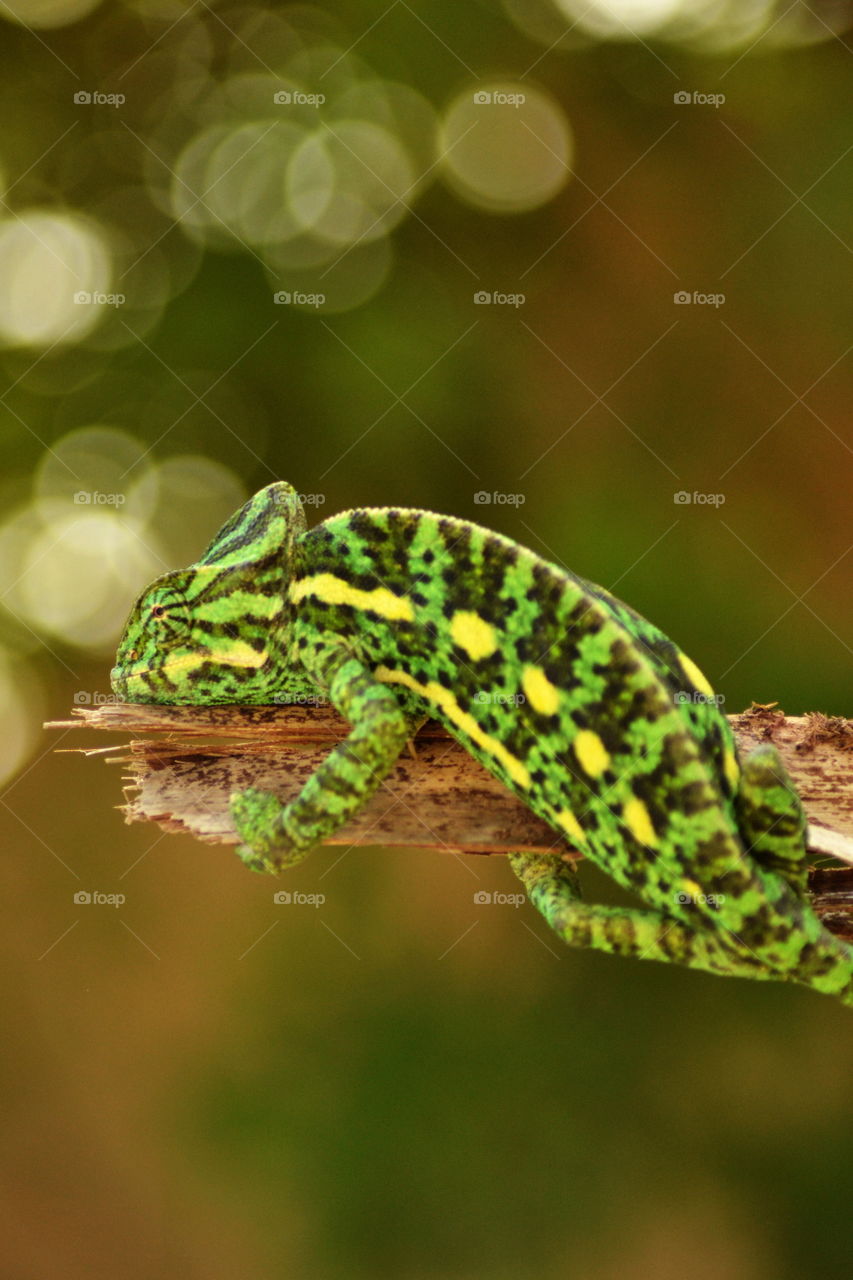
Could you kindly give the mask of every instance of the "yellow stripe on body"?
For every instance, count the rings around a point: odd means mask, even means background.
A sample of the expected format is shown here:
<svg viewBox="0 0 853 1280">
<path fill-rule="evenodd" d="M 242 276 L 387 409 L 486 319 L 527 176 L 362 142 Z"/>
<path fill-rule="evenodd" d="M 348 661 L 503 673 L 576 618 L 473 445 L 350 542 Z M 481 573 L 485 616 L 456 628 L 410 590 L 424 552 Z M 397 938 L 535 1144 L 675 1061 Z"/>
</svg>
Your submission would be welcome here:
<svg viewBox="0 0 853 1280">
<path fill-rule="evenodd" d="M 328 605 L 345 605 L 371 612 L 393 621 L 414 621 L 414 612 L 411 601 L 406 597 L 397 596 L 385 587 L 378 587 L 368 591 L 355 588 L 345 580 L 330 573 L 322 573 L 294 581 L 289 588 L 290 599 L 296 604 L 309 595 Z"/>
<path fill-rule="evenodd" d="M 693 685 L 697 691 L 709 697 L 714 697 L 714 691 L 708 679 L 697 665 L 683 653 L 678 653 L 678 662 L 689 683 Z"/>
<path fill-rule="evenodd" d="M 586 834 L 572 811 L 568 809 L 563 809 L 554 815 L 555 821 L 572 840 L 581 843 L 586 843 Z"/>
<path fill-rule="evenodd" d="M 436 681 L 421 684 L 406 672 L 381 666 L 375 669 L 376 679 L 381 682 L 402 685 L 440 708 L 448 718 L 468 737 L 502 765 L 515 783 L 526 788 L 530 786 L 530 774 L 525 765 L 508 751 L 502 743 L 485 732 L 473 717 L 459 706 L 452 692 Z"/>
</svg>

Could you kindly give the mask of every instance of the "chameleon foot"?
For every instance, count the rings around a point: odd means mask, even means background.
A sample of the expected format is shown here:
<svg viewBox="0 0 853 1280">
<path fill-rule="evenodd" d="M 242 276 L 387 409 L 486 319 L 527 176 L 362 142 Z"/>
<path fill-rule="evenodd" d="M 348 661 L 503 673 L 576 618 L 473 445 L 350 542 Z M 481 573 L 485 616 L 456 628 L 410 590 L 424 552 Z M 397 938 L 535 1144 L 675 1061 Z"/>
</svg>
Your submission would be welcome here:
<svg viewBox="0 0 853 1280">
<path fill-rule="evenodd" d="M 286 809 L 272 792 L 256 788 L 248 788 L 231 794 L 229 806 L 238 834 L 243 842 L 237 849 L 238 856 L 247 867 L 259 873 L 275 874 L 300 862 L 310 850 L 297 848 L 286 832 L 284 820 Z"/>
</svg>

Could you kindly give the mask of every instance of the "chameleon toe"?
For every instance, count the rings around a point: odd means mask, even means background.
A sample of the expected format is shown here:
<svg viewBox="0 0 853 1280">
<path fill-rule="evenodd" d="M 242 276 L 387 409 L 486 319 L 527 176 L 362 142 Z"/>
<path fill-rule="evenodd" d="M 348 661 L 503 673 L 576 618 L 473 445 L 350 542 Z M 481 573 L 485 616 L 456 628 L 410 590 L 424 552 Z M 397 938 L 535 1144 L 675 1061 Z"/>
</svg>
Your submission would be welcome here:
<svg viewBox="0 0 853 1280">
<path fill-rule="evenodd" d="M 281 821 L 283 807 L 277 797 L 271 792 L 256 788 L 249 788 L 232 794 L 228 803 L 238 834 L 256 855 L 263 856 L 282 842 L 283 834 Z"/>
</svg>

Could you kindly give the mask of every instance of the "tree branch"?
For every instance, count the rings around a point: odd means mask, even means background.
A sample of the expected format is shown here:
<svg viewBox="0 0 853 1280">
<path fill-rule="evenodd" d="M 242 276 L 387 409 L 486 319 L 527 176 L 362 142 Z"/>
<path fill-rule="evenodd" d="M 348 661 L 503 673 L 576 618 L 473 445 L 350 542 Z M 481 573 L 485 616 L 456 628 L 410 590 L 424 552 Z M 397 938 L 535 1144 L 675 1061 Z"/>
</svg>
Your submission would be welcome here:
<svg viewBox="0 0 853 1280">
<path fill-rule="evenodd" d="M 228 807 L 229 794 L 250 785 L 271 790 L 285 803 L 292 800 L 334 744 L 347 735 L 348 726 L 329 706 L 197 707 L 107 703 L 75 708 L 73 720 L 49 722 L 47 728 L 80 728 L 163 735 L 133 740 L 121 747 L 75 748 L 87 754 L 105 754 L 108 762 L 128 765 L 123 810 L 126 821 L 153 821 L 167 831 L 188 833 L 207 843 L 237 843 Z M 530 812 L 435 722 L 428 723 L 364 810 L 325 843 L 332 845 L 385 845 L 482 854 L 552 851 L 577 858 L 546 823 Z M 809 815 L 809 850 L 848 863 L 848 867 L 812 871 L 813 902 L 830 928 L 853 938 L 853 722 L 816 713 L 801 717 L 786 717 L 772 705 L 754 707 L 729 719 L 743 754 L 764 741 L 777 746 Z"/>
</svg>

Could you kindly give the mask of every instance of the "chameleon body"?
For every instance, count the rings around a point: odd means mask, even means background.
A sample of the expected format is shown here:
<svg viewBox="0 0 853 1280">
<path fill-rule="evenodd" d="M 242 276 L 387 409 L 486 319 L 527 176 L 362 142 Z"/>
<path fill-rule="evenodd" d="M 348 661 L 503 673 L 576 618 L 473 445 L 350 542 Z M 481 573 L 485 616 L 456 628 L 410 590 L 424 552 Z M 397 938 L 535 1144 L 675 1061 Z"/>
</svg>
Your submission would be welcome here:
<svg viewBox="0 0 853 1280">
<path fill-rule="evenodd" d="M 231 796 L 231 810 L 241 842 L 240 857 L 255 870 L 276 872 L 295 863 L 343 824 L 373 794 L 423 720 L 433 717 L 555 831 L 554 855 L 509 854 L 510 862 L 537 908 L 565 942 L 620 954 L 669 961 L 724 974 L 797 981 L 853 1004 L 853 950 L 824 929 L 806 901 L 805 814 L 774 747 L 760 747 L 741 762 L 730 728 L 701 670 L 655 627 L 609 593 L 477 524 L 424 511 L 392 508 L 349 510 L 307 530 L 298 495 L 280 482 L 261 491 L 227 522 L 197 564 L 155 580 L 132 610 L 112 673 L 113 690 L 127 701 L 194 704 L 284 702 L 322 693 L 353 726 L 289 805 L 255 788 Z M 589 857 L 645 905 L 637 909 L 585 904 L 564 845 Z"/>
</svg>

